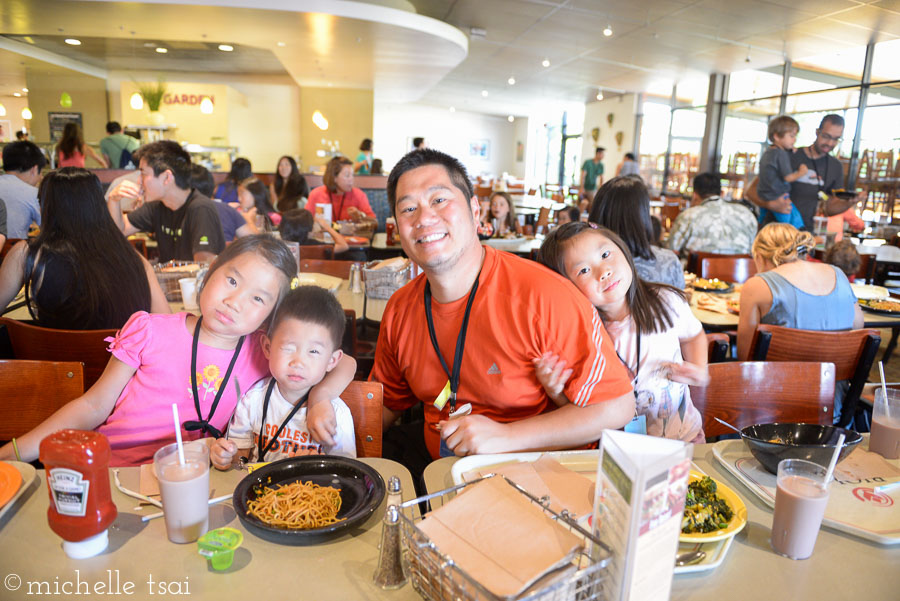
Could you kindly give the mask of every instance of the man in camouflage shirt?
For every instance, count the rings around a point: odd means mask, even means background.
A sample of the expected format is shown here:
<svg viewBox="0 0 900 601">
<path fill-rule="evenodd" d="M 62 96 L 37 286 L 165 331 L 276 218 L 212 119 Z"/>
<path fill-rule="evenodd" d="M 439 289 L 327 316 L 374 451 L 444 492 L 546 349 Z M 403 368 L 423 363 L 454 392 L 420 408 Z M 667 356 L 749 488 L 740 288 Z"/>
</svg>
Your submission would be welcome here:
<svg viewBox="0 0 900 601">
<path fill-rule="evenodd" d="M 726 201 L 720 198 L 721 186 L 719 175 L 711 173 L 702 173 L 695 177 L 693 183 L 693 206 L 681 212 L 673 223 L 666 245 L 681 256 L 686 258 L 690 251 L 695 251 L 722 254 L 749 254 L 754 239 L 757 232 L 757 219 L 751 210 L 741 203 Z"/>
</svg>

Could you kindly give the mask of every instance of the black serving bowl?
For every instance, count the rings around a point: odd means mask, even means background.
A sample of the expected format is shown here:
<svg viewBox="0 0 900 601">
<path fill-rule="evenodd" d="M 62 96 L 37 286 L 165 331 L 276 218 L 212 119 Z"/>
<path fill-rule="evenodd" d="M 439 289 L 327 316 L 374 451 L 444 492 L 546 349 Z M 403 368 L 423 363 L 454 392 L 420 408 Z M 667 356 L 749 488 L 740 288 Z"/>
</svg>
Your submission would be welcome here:
<svg viewBox="0 0 900 601">
<path fill-rule="evenodd" d="M 770 423 L 749 426 L 741 429 L 742 437 L 753 455 L 770 473 L 777 474 L 778 463 L 784 459 L 804 459 L 827 467 L 830 461 L 841 432 L 845 437 L 838 461 L 842 461 L 863 438 L 858 432 L 836 427 L 814 424 L 790 423 Z M 771 442 L 774 438 L 782 442 Z"/>
<path fill-rule="evenodd" d="M 385 481 L 375 469 L 357 460 L 335 456 L 301 456 L 278 460 L 248 474 L 237 486 L 233 495 L 233 506 L 244 527 L 256 536 L 275 543 L 294 545 L 311 545 L 327 541 L 345 534 L 364 522 L 379 506 L 385 495 Z M 342 503 L 336 523 L 317 529 L 293 529 L 269 525 L 247 512 L 247 502 L 254 499 L 263 487 L 281 484 L 289 484 L 300 481 L 339 488 Z"/>
</svg>

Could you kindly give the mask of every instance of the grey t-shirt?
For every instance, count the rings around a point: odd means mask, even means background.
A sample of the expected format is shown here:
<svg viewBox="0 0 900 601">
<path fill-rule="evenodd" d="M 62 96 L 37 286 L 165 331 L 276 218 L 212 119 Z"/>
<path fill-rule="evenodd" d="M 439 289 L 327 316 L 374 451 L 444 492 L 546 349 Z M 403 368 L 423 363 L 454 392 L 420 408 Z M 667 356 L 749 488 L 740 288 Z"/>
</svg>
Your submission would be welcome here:
<svg viewBox="0 0 900 601">
<path fill-rule="evenodd" d="M 682 290 L 685 284 L 683 267 L 677 255 L 670 250 L 653 246 L 649 247 L 653 256 L 652 261 L 639 257 L 634 257 L 635 268 L 639 277 L 646 281 L 668 284 Z"/>
<path fill-rule="evenodd" d="M 791 184 L 784 179 L 792 173 L 790 156 L 789 152 L 776 146 L 770 146 L 765 152 L 760 160 L 759 171 L 758 194 L 763 200 L 769 201 L 778 199 L 785 194 L 790 194 Z"/>
<path fill-rule="evenodd" d="M 4 201 L 0 198 L 0 236 L 6 237 L 7 233 L 7 223 L 6 206 Z"/>
</svg>

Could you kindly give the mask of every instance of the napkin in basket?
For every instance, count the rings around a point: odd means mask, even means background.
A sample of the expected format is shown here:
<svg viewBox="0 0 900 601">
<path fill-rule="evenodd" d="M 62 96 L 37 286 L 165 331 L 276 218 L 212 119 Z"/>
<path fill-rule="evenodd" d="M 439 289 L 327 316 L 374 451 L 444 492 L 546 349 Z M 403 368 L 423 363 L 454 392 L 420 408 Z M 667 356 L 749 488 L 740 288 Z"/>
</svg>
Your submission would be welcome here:
<svg viewBox="0 0 900 601">
<path fill-rule="evenodd" d="M 473 485 L 466 493 L 458 496 L 428 515 L 417 527 L 431 539 L 441 552 L 449 557 L 472 578 L 494 594 L 502 597 L 520 594 L 545 575 L 570 563 L 582 545 L 581 539 L 553 520 L 538 506 L 498 476 Z"/>
</svg>

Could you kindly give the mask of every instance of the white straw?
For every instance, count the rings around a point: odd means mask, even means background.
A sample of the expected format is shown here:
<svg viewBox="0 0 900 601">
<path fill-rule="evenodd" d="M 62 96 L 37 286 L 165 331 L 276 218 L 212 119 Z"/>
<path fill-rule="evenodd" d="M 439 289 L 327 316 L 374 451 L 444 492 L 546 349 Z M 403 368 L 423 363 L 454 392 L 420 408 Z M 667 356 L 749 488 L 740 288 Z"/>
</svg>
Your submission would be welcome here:
<svg viewBox="0 0 900 601">
<path fill-rule="evenodd" d="M 845 435 L 841 432 L 835 450 L 833 454 L 825 475 L 824 482 L 827 485 L 831 481 L 835 467 L 845 439 Z"/>
<path fill-rule="evenodd" d="M 211 498 L 207 504 L 212 505 L 232 498 L 233 494 L 229 494 L 214 498 Z M 149 514 L 142 517 L 142 522 L 146 522 L 163 516 L 165 514 L 162 512 L 156 512 L 158 513 Z"/>
<path fill-rule="evenodd" d="M 883 367 L 883 362 L 879 360 L 879 369 L 882 387 L 882 392 L 885 409 L 885 415 L 888 419 L 890 417 L 889 410 L 889 406 L 884 372 Z"/>
<path fill-rule="evenodd" d="M 179 462 L 180 465 L 185 465 L 185 459 L 181 431 L 181 426 L 178 413 L 177 404 L 173 403 L 172 406 L 175 431 Z"/>
</svg>

